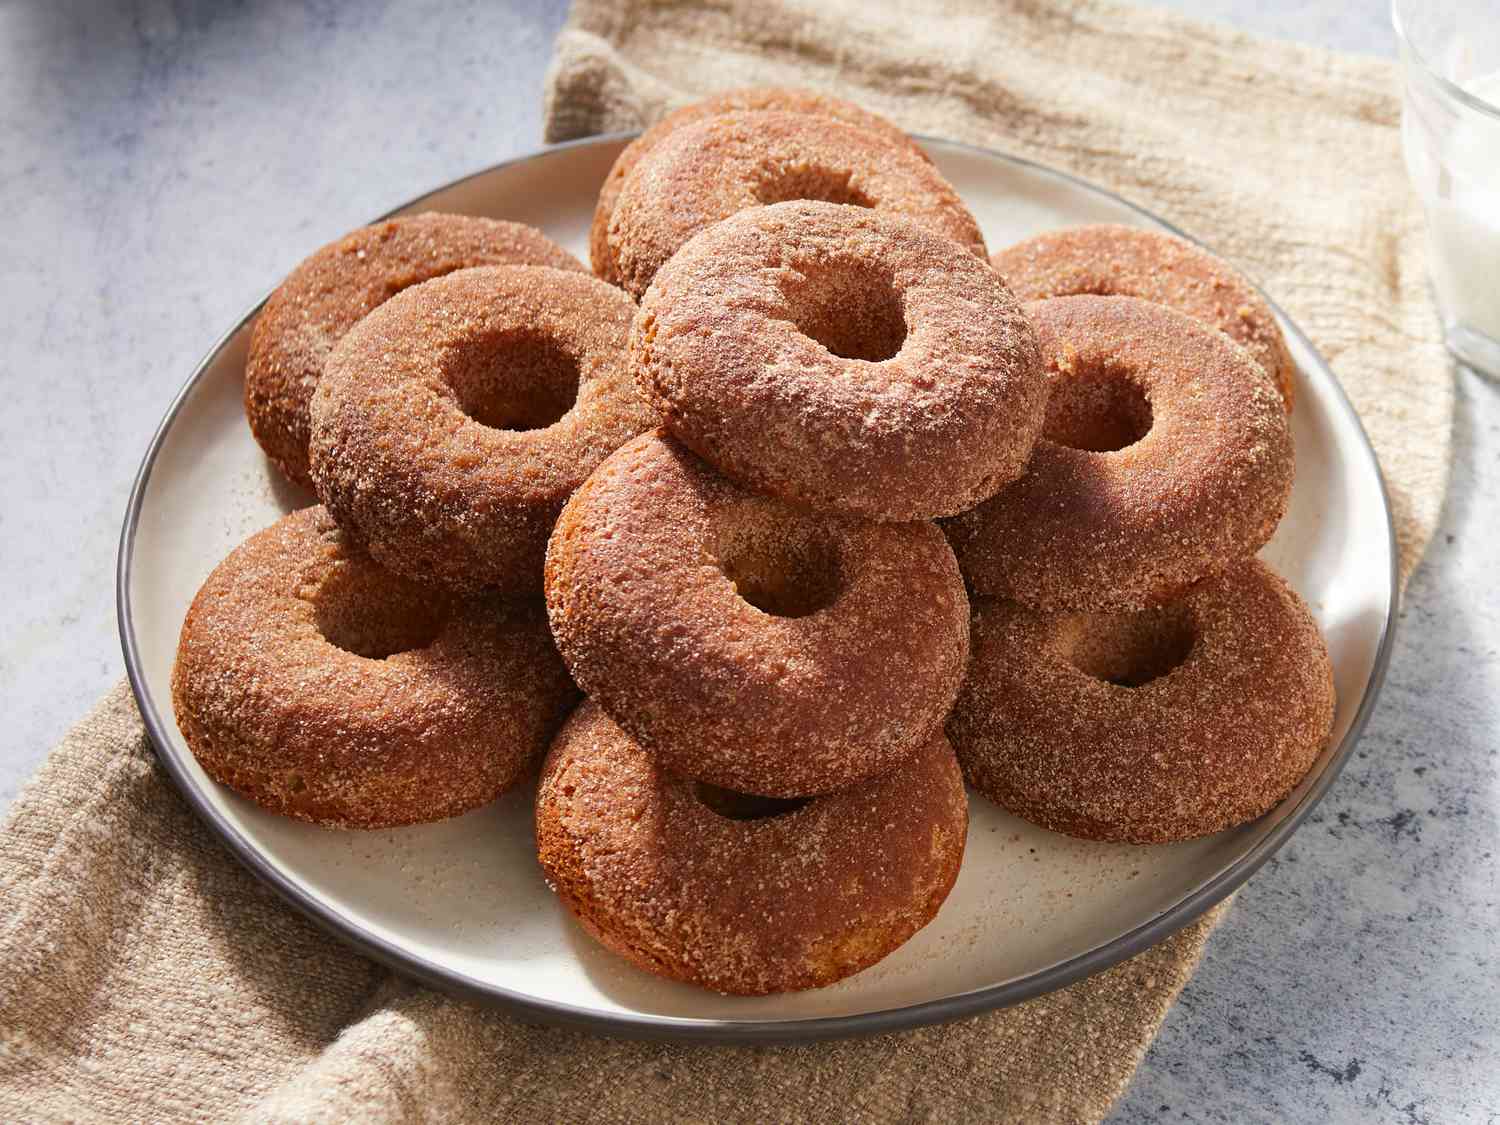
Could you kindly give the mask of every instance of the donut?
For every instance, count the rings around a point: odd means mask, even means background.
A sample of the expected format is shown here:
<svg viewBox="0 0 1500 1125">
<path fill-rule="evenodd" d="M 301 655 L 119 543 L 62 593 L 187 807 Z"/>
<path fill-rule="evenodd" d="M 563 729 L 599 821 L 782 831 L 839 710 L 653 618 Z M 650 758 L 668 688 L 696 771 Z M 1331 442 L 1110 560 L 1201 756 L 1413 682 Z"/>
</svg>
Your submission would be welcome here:
<svg viewBox="0 0 1500 1125">
<path fill-rule="evenodd" d="M 696 233 L 747 208 L 804 198 L 857 206 L 906 217 L 949 238 L 982 259 L 986 251 L 977 222 L 935 167 L 904 144 L 840 121 L 797 113 L 767 111 L 722 113 L 673 130 L 640 159 L 623 180 L 605 236 L 623 287 L 639 299 L 663 264 Z"/>
<path fill-rule="evenodd" d="M 939 530 L 930 523 L 886 524 L 809 514 L 737 488 L 664 433 L 655 432 L 629 442 L 604 462 L 570 500 L 556 526 L 547 551 L 546 594 L 554 637 L 577 681 L 619 724 L 675 773 L 729 789 L 779 798 L 823 794 L 898 767 L 939 728 L 956 696 L 967 654 L 967 600 L 955 562 Z"/>
<path fill-rule="evenodd" d="M 1280 390 L 1287 413 L 1293 408 L 1296 367 L 1271 307 L 1255 286 L 1225 261 L 1185 239 L 1162 232 L 1111 224 L 1098 224 L 1045 233 L 995 253 L 990 261 L 1022 301 L 1074 295 L 1131 296 L 1166 305 L 1224 332 L 1242 346 L 1268 372 Z"/>
<path fill-rule="evenodd" d="M 944 524 L 971 590 L 1045 609 L 1131 610 L 1162 602 L 1260 548 L 1272 534 L 1289 501 L 1294 469 L 1292 440 L 1280 397 L 1263 369 L 1229 337 L 1165 306 L 1130 297 L 1070 296 L 1027 304 L 1050 380 L 1046 422 L 1024 476 L 989 500 Z"/>
<path fill-rule="evenodd" d="M 581 271 L 584 265 L 534 228 L 520 224 L 462 215 L 426 213 L 389 220 L 362 228 L 318 250 L 299 265 L 271 295 L 253 324 L 245 370 L 244 407 L 252 433 L 272 463 L 292 482 L 312 488 L 309 464 L 309 404 L 329 354 L 346 332 L 364 316 L 402 289 L 461 268 L 481 265 L 526 264 Z"/>
<path fill-rule="evenodd" d="M 633 304 L 619 290 L 587 274 L 536 267 L 484 267 L 459 271 L 408 289 L 378 308 L 348 333 L 330 357 L 312 405 L 312 470 L 318 494 L 340 525 L 361 541 L 376 560 L 400 574 L 466 591 L 488 586 L 513 597 L 539 594 L 547 536 L 567 497 L 609 453 L 630 437 L 655 425 L 656 415 L 636 386 L 625 358 Z"/>
<path fill-rule="evenodd" d="M 611 950 L 646 971 L 727 993 L 755 995 L 827 986 L 883 959 L 934 918 L 956 880 L 967 836 L 967 801 L 953 750 L 939 731 L 906 763 L 877 780 L 808 801 L 768 802 L 708 789 L 666 771 L 590 700 L 575 712 L 555 740 L 544 765 L 536 805 L 536 835 L 540 862 L 549 882 L 586 931 Z"/>
<path fill-rule="evenodd" d="M 1329 741 L 1336 701 L 1327 649 L 1311 614 L 1287 584 L 1257 559 L 1242 559 L 1172 603 L 1127 614 L 1045 613 L 993 598 L 975 602 L 972 665 L 947 729 L 969 784 L 1005 809 L 1045 828 L 1086 839 L 1141 844 L 1193 839 L 1249 822 L 1273 808 L 1301 781 Z"/>
<path fill-rule="evenodd" d="M 590 232 L 590 256 L 595 273 L 605 280 L 618 285 L 621 277 L 608 241 L 609 222 L 624 182 L 637 163 L 665 137 L 687 125 L 728 112 L 778 110 L 833 119 L 881 136 L 926 160 L 926 155 L 906 133 L 888 120 L 846 100 L 808 90 L 778 87 L 751 87 L 725 91 L 685 106 L 667 115 L 625 147 L 608 172 L 599 196 Z"/>
<path fill-rule="evenodd" d="M 902 218 L 856 207 L 800 201 L 746 210 L 698 235 L 663 268 L 641 306 L 629 345 L 637 377 L 653 396 L 673 435 L 743 486 L 810 508 L 897 522 L 956 514 L 990 496 L 1022 472 L 1044 417 L 1045 381 L 1034 330 L 998 275 L 955 243 Z"/>
<path fill-rule="evenodd" d="M 193 754 L 210 777 L 273 812 L 329 827 L 384 828 L 443 819 L 485 804 L 513 785 L 539 759 L 576 695 L 547 632 L 545 616 L 537 603 L 508 603 L 488 594 L 464 598 L 390 574 L 353 545 L 321 506 L 296 511 L 247 540 L 214 569 L 192 602 L 184 622 L 171 683 L 176 721 Z"/>
</svg>

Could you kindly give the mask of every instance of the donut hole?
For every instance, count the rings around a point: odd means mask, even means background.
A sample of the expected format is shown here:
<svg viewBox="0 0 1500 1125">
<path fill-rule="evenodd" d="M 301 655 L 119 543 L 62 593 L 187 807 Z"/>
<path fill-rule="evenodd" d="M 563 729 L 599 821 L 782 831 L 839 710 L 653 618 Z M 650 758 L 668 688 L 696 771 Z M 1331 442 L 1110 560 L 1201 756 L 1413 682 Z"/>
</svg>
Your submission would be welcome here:
<svg viewBox="0 0 1500 1125">
<path fill-rule="evenodd" d="M 751 505 L 742 505 L 719 520 L 719 531 L 710 549 L 740 598 L 761 612 L 775 617 L 800 618 L 813 614 L 833 603 L 841 584 L 836 543 L 815 520 L 795 515 L 769 517 Z"/>
<path fill-rule="evenodd" d="M 762 820 L 787 815 L 807 805 L 812 798 L 777 798 L 745 793 L 720 787 L 701 781 L 694 781 L 691 786 L 693 795 L 699 802 L 721 817 L 737 821 Z"/>
<path fill-rule="evenodd" d="M 783 282 L 782 289 L 793 326 L 838 358 L 878 362 L 890 359 L 902 349 L 908 330 L 901 299 L 888 272 L 872 269 L 869 263 L 833 261 L 804 265 Z"/>
<path fill-rule="evenodd" d="M 1051 381 L 1043 433 L 1044 438 L 1058 444 L 1089 452 L 1114 452 L 1128 447 L 1143 439 L 1152 427 L 1153 414 L 1150 402 L 1137 382 L 1122 372 L 1104 371 L 1076 372 Z"/>
<path fill-rule="evenodd" d="M 1117 614 L 1082 614 L 1074 616 L 1069 630 L 1068 657 L 1074 666 L 1089 676 L 1121 687 L 1138 688 L 1168 674 L 1187 660 L 1197 640 L 1197 634 L 1189 614 L 1180 606 L 1166 606 L 1133 613 Z"/>
<path fill-rule="evenodd" d="M 446 367 L 447 380 L 463 412 L 478 423 L 498 430 L 523 431 L 542 429 L 557 423 L 574 405 L 578 395 L 580 376 L 578 359 L 545 334 L 528 330 L 511 330 L 470 342 L 450 354 Z"/>
<path fill-rule="evenodd" d="M 418 585 L 372 566 L 343 565 L 336 568 L 319 586 L 311 599 L 317 628 L 326 641 L 340 649 L 368 659 L 381 660 L 397 654 L 426 648 L 435 641 L 452 613 L 447 595 Z"/>
<path fill-rule="evenodd" d="M 752 193 L 757 202 L 763 205 L 804 200 L 868 208 L 875 207 L 875 199 L 851 183 L 852 170 L 840 171 L 817 165 L 801 164 L 797 165 L 780 165 L 765 169 L 760 179 L 752 188 Z"/>
</svg>

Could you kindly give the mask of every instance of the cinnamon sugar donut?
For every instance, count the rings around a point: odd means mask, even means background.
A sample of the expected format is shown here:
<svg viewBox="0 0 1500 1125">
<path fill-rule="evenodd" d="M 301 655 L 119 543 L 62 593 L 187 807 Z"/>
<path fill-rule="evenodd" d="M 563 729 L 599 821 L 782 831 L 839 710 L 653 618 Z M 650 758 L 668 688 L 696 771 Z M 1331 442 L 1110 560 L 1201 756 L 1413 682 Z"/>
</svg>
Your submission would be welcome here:
<svg viewBox="0 0 1500 1125">
<path fill-rule="evenodd" d="M 521 224 L 463 215 L 426 213 L 384 221 L 353 232 L 319 250 L 302 262 L 272 294 L 254 322 L 245 369 L 244 402 L 251 431 L 273 464 L 293 482 L 312 488 L 309 466 L 309 404 L 328 356 L 340 339 L 360 319 L 402 289 L 461 268 L 483 265 L 539 265 L 582 272 L 583 264 L 534 228 Z"/>
<path fill-rule="evenodd" d="M 404 291 L 377 309 L 349 332 L 330 358 L 312 408 L 312 467 L 318 494 L 335 518 L 390 570 L 464 591 L 490 586 L 507 595 L 538 594 L 546 539 L 565 500 L 603 458 L 626 439 L 654 425 L 657 416 L 636 387 L 626 363 L 625 347 L 634 306 L 620 291 L 586 274 L 535 267 L 488 267 L 459 271 Z"/>
<path fill-rule="evenodd" d="M 638 161 L 623 181 L 605 237 L 623 287 L 639 299 L 663 264 L 695 234 L 747 208 L 792 200 L 814 200 L 853 205 L 903 216 L 949 238 L 982 259 L 986 250 L 977 223 L 952 188 L 930 162 L 888 138 L 836 120 L 797 113 L 768 111 L 720 114 L 673 130 Z"/>
<path fill-rule="evenodd" d="M 369 828 L 390 827 L 447 818 L 486 803 L 508 788 L 537 760 L 576 695 L 547 633 L 540 605 L 508 604 L 488 595 L 466 599 L 392 575 L 352 546 L 321 506 L 296 511 L 243 543 L 214 570 L 196 596 L 184 621 L 171 684 L 178 727 L 208 775 L 272 811 L 326 826 Z"/>
<path fill-rule="evenodd" d="M 1288 412 L 1292 411 L 1296 367 L 1272 309 L 1260 292 L 1227 262 L 1183 238 L 1161 232 L 1112 224 L 1099 224 L 1044 233 L 998 252 L 990 260 L 1021 301 L 1082 294 L 1132 296 L 1166 305 L 1223 331 L 1250 353 L 1277 384 Z"/>
<path fill-rule="evenodd" d="M 998 805 L 1043 827 L 1082 838 L 1131 843 L 1160 843 L 1195 838 L 1251 821 L 1277 805 L 1304 777 L 1329 740 L 1336 702 L 1328 653 L 1315 621 L 1291 588 L 1260 561 L 1245 558 L 1173 603 L 1132 614 L 1037 613 L 1010 602 L 985 599 L 976 602 L 970 672 L 947 728 L 969 782 Z"/>
<path fill-rule="evenodd" d="M 730 794 L 714 794 L 661 768 L 591 700 L 583 704 L 559 733 L 544 765 L 535 811 L 539 859 L 550 883 L 584 928 L 607 947 L 646 971 L 727 993 L 755 995 L 826 986 L 888 956 L 935 916 L 956 880 L 965 844 L 968 814 L 962 779 L 951 748 L 939 731 L 902 767 L 874 781 L 780 810 L 747 804 Z"/>
<path fill-rule="evenodd" d="M 590 231 L 590 255 L 595 274 L 614 284 L 620 284 L 619 270 L 608 241 L 609 223 L 625 179 L 640 160 L 670 134 L 687 125 L 728 112 L 777 110 L 833 119 L 883 137 L 926 160 L 926 155 L 904 131 L 884 118 L 846 100 L 809 90 L 777 87 L 752 87 L 724 91 L 669 113 L 625 147 L 612 166 L 602 185 Z"/>
<path fill-rule="evenodd" d="M 1290 431 L 1280 398 L 1266 373 L 1229 337 L 1165 306 L 1129 297 L 1072 296 L 1027 304 L 1049 374 L 1047 419 L 1024 476 L 984 503 L 944 524 L 971 590 L 1045 609 L 1129 610 L 1161 602 L 1255 551 L 1269 539 L 1288 504 L 1294 468 Z"/>
<path fill-rule="evenodd" d="M 803 505 L 884 520 L 908 520 L 957 513 L 990 496 L 1021 473 L 1042 422 L 1045 386 L 1034 330 L 996 273 L 957 244 L 898 216 L 829 203 L 797 201 L 743 211 L 697 236 L 658 274 L 632 331 L 631 346 L 637 377 L 654 395 L 672 434 L 743 486 Z"/>
<path fill-rule="evenodd" d="M 548 547 L 546 589 L 550 619 L 560 650 L 581 686 L 673 772 L 738 791 L 784 797 L 822 794 L 894 768 L 916 751 L 941 724 L 956 694 L 967 653 L 967 602 L 957 567 L 941 533 L 930 523 L 886 524 L 807 514 L 733 485 L 659 431 L 636 438 L 607 459 L 568 502 Z"/>
</svg>

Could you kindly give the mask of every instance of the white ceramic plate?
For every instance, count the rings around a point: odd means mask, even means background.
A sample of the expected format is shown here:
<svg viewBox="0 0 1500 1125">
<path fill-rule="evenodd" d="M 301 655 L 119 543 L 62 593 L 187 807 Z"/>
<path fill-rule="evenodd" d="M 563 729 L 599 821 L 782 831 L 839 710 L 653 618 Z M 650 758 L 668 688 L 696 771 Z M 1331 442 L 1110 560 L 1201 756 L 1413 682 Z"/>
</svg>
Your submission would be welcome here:
<svg viewBox="0 0 1500 1125">
<path fill-rule="evenodd" d="M 535 1017 L 637 1035 L 776 1040 L 867 1032 L 930 1022 L 1008 1004 L 1069 983 L 1137 952 L 1185 924 L 1234 888 L 1283 843 L 1333 780 L 1373 704 L 1389 648 L 1396 596 L 1392 525 L 1378 466 L 1363 430 L 1332 374 L 1295 326 L 1282 319 L 1300 371 L 1294 427 L 1299 472 L 1290 510 L 1265 555 L 1310 604 L 1330 645 L 1339 695 L 1332 745 L 1300 787 L 1273 813 L 1251 825 L 1195 842 L 1146 848 L 1082 843 L 1032 827 L 975 797 L 966 857 L 956 887 L 936 920 L 890 958 L 835 986 L 807 993 L 751 999 L 722 996 L 648 976 L 603 950 L 578 929 L 545 886 L 533 852 L 530 791 L 515 792 L 483 810 L 437 825 L 370 833 L 325 831 L 268 814 L 205 777 L 172 720 L 169 680 L 179 629 L 190 600 L 213 566 L 244 538 L 313 498 L 281 482 L 251 439 L 241 407 L 241 380 L 251 311 L 208 355 L 169 410 L 145 457 L 126 516 L 119 566 L 120 623 L 129 676 L 160 757 L 193 806 L 242 861 L 305 912 L 367 953 L 437 985 L 522 1008 Z M 605 138 L 559 147 L 479 173 L 423 197 L 402 210 L 440 209 L 532 223 L 583 257 L 596 190 L 625 139 Z M 1098 188 L 1049 170 L 989 152 L 931 140 L 925 146 L 976 215 L 992 248 L 1045 229 L 1097 220 L 1167 228 L 1167 224 Z"/>
</svg>

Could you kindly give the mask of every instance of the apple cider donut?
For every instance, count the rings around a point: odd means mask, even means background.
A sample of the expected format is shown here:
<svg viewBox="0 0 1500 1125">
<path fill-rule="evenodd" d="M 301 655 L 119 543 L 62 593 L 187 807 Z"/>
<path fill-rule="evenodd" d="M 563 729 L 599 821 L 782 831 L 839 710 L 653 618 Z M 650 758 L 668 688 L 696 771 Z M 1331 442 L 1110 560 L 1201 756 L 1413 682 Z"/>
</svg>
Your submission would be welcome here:
<svg viewBox="0 0 1500 1125">
<path fill-rule="evenodd" d="M 312 488 L 309 464 L 309 404 L 327 358 L 340 339 L 360 319 L 402 289 L 461 268 L 483 265 L 537 265 L 582 272 L 583 265 L 537 230 L 523 224 L 455 214 L 426 213 L 387 220 L 355 231 L 309 255 L 277 288 L 255 320 L 246 363 L 244 389 L 245 412 L 253 434 L 273 464 L 293 482 Z"/>
<path fill-rule="evenodd" d="M 997 252 L 990 261 L 1021 301 L 1082 294 L 1132 296 L 1166 305 L 1223 331 L 1251 354 L 1277 384 L 1288 412 L 1292 410 L 1296 367 L 1271 307 L 1257 289 L 1224 260 L 1185 239 L 1163 232 L 1111 224 L 1098 224 L 1045 233 Z"/>
<path fill-rule="evenodd" d="M 1242 559 L 1175 602 L 1131 614 L 1041 613 L 1000 600 L 976 600 L 970 672 L 947 728 L 969 783 L 1007 811 L 1052 830 L 1088 839 L 1132 843 L 1160 843 L 1194 838 L 1252 821 L 1273 808 L 1301 781 L 1328 742 L 1336 703 L 1326 644 L 1308 610 L 1287 584 L 1257 559 Z"/>
<path fill-rule="evenodd" d="M 672 111 L 626 146 L 613 164 L 600 191 L 590 233 L 590 255 L 595 274 L 614 284 L 620 284 L 619 270 L 608 241 L 609 224 L 624 181 L 639 161 L 665 138 L 679 128 L 732 111 L 785 111 L 836 120 L 881 136 L 927 160 L 925 154 L 905 132 L 886 119 L 846 100 L 809 90 L 778 87 L 750 87 L 725 91 Z"/>
<path fill-rule="evenodd" d="M 829 203 L 797 201 L 743 211 L 694 238 L 661 272 L 641 305 L 630 342 L 637 377 L 655 398 L 673 435 L 743 486 L 810 508 L 898 521 L 959 513 L 988 497 L 1021 474 L 1044 416 L 1045 382 L 1033 327 L 996 273 L 955 243 L 898 216 Z"/>
<path fill-rule="evenodd" d="M 485 804 L 510 787 L 537 761 L 576 695 L 550 639 L 540 605 L 507 603 L 489 594 L 466 598 L 411 582 L 379 567 L 349 542 L 323 508 L 315 506 L 290 514 L 242 544 L 213 571 L 196 596 L 184 621 L 171 684 L 178 727 L 207 774 L 272 811 L 328 827 L 383 828 L 442 819 Z"/>
<path fill-rule="evenodd" d="M 1269 539 L 1288 505 L 1294 469 L 1291 435 L 1280 397 L 1263 369 L 1226 336 L 1168 307 L 1129 297 L 1072 296 L 1027 304 L 1050 379 L 1046 422 L 1024 475 L 988 501 L 944 524 L 971 590 L 1045 609 L 1129 610 L 1160 603 L 1260 548 Z"/>
<path fill-rule="evenodd" d="M 560 650 L 578 682 L 616 721 L 675 773 L 742 792 L 789 798 L 830 792 L 897 767 L 929 739 L 952 707 L 967 654 L 967 599 L 950 549 L 931 523 L 882 524 L 803 512 L 734 486 L 668 436 L 659 432 L 638 437 L 607 459 L 569 501 L 549 543 L 545 583 L 550 619 Z"/>
<path fill-rule="evenodd" d="M 664 263 L 697 233 L 747 208 L 793 200 L 814 200 L 858 206 L 905 217 L 948 238 L 982 259 L 986 251 L 977 223 L 947 181 L 928 160 L 913 153 L 910 146 L 840 121 L 793 112 L 722 113 L 674 130 L 643 156 L 625 178 L 608 225 L 607 242 L 624 288 L 639 299 Z"/>
<path fill-rule="evenodd" d="M 381 306 L 350 331 L 330 358 L 312 408 L 312 469 L 319 496 L 333 515 L 380 563 L 401 574 L 467 591 L 489 586 L 511 596 L 540 593 L 546 539 L 565 500 L 599 462 L 625 440 L 655 424 L 656 416 L 629 373 L 625 348 L 634 305 L 619 290 L 587 274 L 534 267 L 485 267 L 459 271 L 406 290 Z"/>
<path fill-rule="evenodd" d="M 950 745 L 938 731 L 904 765 L 876 780 L 806 802 L 768 802 L 710 789 L 667 772 L 592 701 L 586 701 L 558 734 L 544 766 L 536 804 L 536 833 L 540 861 L 549 882 L 583 927 L 603 945 L 646 971 L 726 993 L 756 995 L 827 986 L 883 959 L 934 918 L 956 880 L 965 845 L 968 811 L 962 779 Z"/>
</svg>

